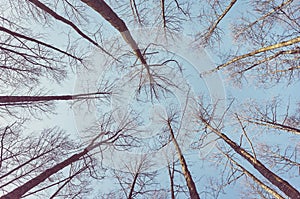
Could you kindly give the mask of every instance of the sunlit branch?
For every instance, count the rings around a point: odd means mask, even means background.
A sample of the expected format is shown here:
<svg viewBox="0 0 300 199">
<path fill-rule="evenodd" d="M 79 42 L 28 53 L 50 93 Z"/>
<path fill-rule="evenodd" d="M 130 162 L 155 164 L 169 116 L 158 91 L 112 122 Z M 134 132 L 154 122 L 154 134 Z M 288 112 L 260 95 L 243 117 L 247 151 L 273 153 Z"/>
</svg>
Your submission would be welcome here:
<svg viewBox="0 0 300 199">
<path fill-rule="evenodd" d="M 285 6 L 294 1 L 292 0 L 288 0 L 284 2 L 278 6 L 273 9 L 269 12 L 259 18 L 246 26 L 246 27 L 240 30 L 239 31 L 235 37 L 239 37 L 238 36 L 240 33 L 245 31 L 250 28 L 254 25 L 260 21 L 264 20 L 265 19 L 270 16 L 277 11 L 282 9 Z"/>
<path fill-rule="evenodd" d="M 225 63 L 220 65 L 213 69 L 209 71 L 202 73 L 202 75 L 206 75 L 220 70 L 236 62 L 245 58 L 253 56 L 257 54 L 265 52 L 279 48 L 295 44 L 296 43 L 300 42 L 300 37 L 298 37 L 285 41 L 275 44 L 258 49 L 251 52 L 243 55 L 237 56 L 229 61 Z"/>
<path fill-rule="evenodd" d="M 300 49 L 294 49 L 292 50 L 280 51 L 270 56 L 258 61 L 254 64 L 253 65 L 242 70 L 237 72 L 238 73 L 243 73 L 250 70 L 263 63 L 267 62 L 276 58 L 281 55 L 293 54 L 297 54 L 300 53 Z M 292 69 L 290 69 L 279 71 L 275 71 L 278 72 L 285 72 L 289 70 L 296 69 L 298 68 L 296 67 L 292 67 Z"/>
<path fill-rule="evenodd" d="M 244 120 L 246 120 L 248 122 L 263 126 L 280 130 L 282 130 L 294 133 L 295 134 L 299 134 L 300 136 L 300 129 L 286 125 L 278 123 L 274 121 L 264 121 L 256 119 L 252 119 L 244 118 Z"/>
</svg>

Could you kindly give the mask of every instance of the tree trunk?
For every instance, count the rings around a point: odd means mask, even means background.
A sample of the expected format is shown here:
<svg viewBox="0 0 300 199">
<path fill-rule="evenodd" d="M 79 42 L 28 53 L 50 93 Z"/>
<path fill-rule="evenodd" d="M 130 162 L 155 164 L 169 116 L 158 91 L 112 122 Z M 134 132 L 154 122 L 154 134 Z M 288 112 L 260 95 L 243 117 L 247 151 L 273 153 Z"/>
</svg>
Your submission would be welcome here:
<svg viewBox="0 0 300 199">
<path fill-rule="evenodd" d="M 286 181 L 281 178 L 274 173 L 263 165 L 260 161 L 256 159 L 250 154 L 249 153 L 234 142 L 224 134 L 219 131 L 211 126 L 205 119 L 201 118 L 200 118 L 204 124 L 221 138 L 233 149 L 241 156 L 245 159 L 258 171 L 267 179 L 274 185 L 277 187 L 284 193 L 291 198 L 294 199 L 300 198 L 300 193 L 291 185 Z"/>
<path fill-rule="evenodd" d="M 4 27 L 0 26 L 0 31 L 1 31 L 16 37 L 22 38 L 29 41 L 33 42 L 37 44 L 42 45 L 46 47 L 50 48 L 58 52 L 62 53 L 79 61 L 82 62 L 82 58 L 77 57 L 74 55 L 60 49 L 54 46 L 44 42 L 38 40 L 34 38 L 29 37 L 25 35 L 12 31 Z"/>
<path fill-rule="evenodd" d="M 209 40 L 211 36 L 217 27 L 220 22 L 225 16 L 237 1 L 238 0 L 232 0 L 230 3 L 223 12 L 213 24 L 209 29 L 210 30 L 206 33 L 205 38 L 205 39 Z"/>
<path fill-rule="evenodd" d="M 23 104 L 25 103 L 26 104 L 34 102 L 40 102 L 53 101 L 57 101 L 61 100 L 64 101 L 82 99 L 87 99 L 96 98 L 98 94 L 99 95 L 106 95 L 111 94 L 108 92 L 94 92 L 96 93 L 79 94 L 75 95 L 71 95 L 45 96 L 0 96 L 0 106 L 14 105 L 19 103 Z"/>
<path fill-rule="evenodd" d="M 248 176 L 256 183 L 266 191 L 272 195 L 277 199 L 284 199 L 284 197 L 282 196 L 274 190 L 261 181 L 257 178 L 250 172 L 241 165 L 239 164 L 234 160 L 230 157 L 228 156 L 230 155 L 223 153 L 225 152 L 222 152 L 228 159 L 242 170 L 242 172 Z"/>
<path fill-rule="evenodd" d="M 64 168 L 77 161 L 82 157 L 88 153 L 88 150 L 85 149 L 81 152 L 73 155 L 69 158 L 51 168 L 46 170 L 39 175 L 30 180 L 24 184 L 18 187 L 4 196 L 0 197 L 0 199 L 17 199 L 21 198 L 24 194 L 36 186 L 41 183 L 52 175 L 56 173 Z"/>
<path fill-rule="evenodd" d="M 189 191 L 191 199 L 200 199 L 200 198 L 197 191 L 196 186 L 188 169 L 188 167 L 186 163 L 185 159 L 182 153 L 179 145 L 177 142 L 176 138 L 175 138 L 173 130 L 170 123 L 168 121 L 168 127 L 170 131 L 171 137 L 178 155 L 180 163 L 181 164 L 183 173 L 186 180 L 186 181 Z"/>
<path fill-rule="evenodd" d="M 95 41 L 87 35 L 80 30 L 74 23 L 58 14 L 53 10 L 46 5 L 41 2 L 38 0 L 27 0 L 29 1 L 36 6 L 41 9 L 45 12 L 49 14 L 56 19 L 68 25 L 74 29 L 78 34 L 87 40 L 100 49 L 108 55 L 115 59 L 114 57 Z"/>
<path fill-rule="evenodd" d="M 296 134 L 300 135 L 300 129 L 290 126 L 278 123 L 279 122 L 267 121 L 262 121 L 255 119 L 251 120 L 253 119 L 246 119 L 246 121 L 259 125 L 266 126 L 270 128 L 272 128 L 286 131 L 291 132 L 295 134 Z"/>
<path fill-rule="evenodd" d="M 170 181 L 170 185 L 171 199 L 175 199 L 174 183 L 174 161 L 171 169 L 171 167 L 169 163 L 168 164 L 168 170 Z"/>
<path fill-rule="evenodd" d="M 138 177 L 139 173 L 136 173 L 133 180 L 130 190 L 129 194 L 128 195 L 128 199 L 132 199 L 132 197 L 134 190 L 135 185 Z"/>
<path fill-rule="evenodd" d="M 107 21 L 116 29 L 118 30 L 124 39 L 130 46 L 135 53 L 137 57 L 146 68 L 147 72 L 150 76 L 150 70 L 148 65 L 136 42 L 133 38 L 125 23 L 110 7 L 110 6 L 105 3 L 105 1 L 101 0 L 80 0 L 89 6 L 97 12 Z"/>
</svg>

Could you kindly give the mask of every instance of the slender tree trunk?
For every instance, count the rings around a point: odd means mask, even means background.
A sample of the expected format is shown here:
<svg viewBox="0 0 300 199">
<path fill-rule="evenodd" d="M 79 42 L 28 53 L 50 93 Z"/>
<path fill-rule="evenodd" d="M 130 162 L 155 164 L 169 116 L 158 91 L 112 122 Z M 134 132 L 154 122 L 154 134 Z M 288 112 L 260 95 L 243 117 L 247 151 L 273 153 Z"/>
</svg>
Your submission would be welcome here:
<svg viewBox="0 0 300 199">
<path fill-rule="evenodd" d="M 4 27 L 0 26 L 0 31 L 4 32 L 10 35 L 24 39 L 35 43 L 52 49 L 56 51 L 66 55 L 81 62 L 82 62 L 82 59 L 74 55 L 60 49 L 47 43 L 43 42 L 33 38 L 27 36 L 10 30 Z"/>
<path fill-rule="evenodd" d="M 24 104 L 35 102 L 57 101 L 61 100 L 64 101 L 82 99 L 88 99 L 97 98 L 98 95 L 108 95 L 111 93 L 107 92 L 96 92 L 94 93 L 81 94 L 73 95 L 68 95 L 48 96 L 0 96 L 0 106 L 14 105 L 19 103 Z"/>
<path fill-rule="evenodd" d="M 267 179 L 274 185 L 277 187 L 284 193 L 291 198 L 294 199 L 300 198 L 300 193 L 291 185 L 286 181 L 281 178 L 274 173 L 263 165 L 260 161 L 256 159 L 244 149 L 234 142 L 224 134 L 222 133 L 218 130 L 212 127 L 205 119 L 201 118 L 200 118 L 203 123 L 210 129 L 226 142 L 229 146 L 241 156 L 245 159 L 258 171 Z"/>
<path fill-rule="evenodd" d="M 295 134 L 296 134 L 300 135 L 300 129 L 286 125 L 275 122 L 269 121 L 262 121 L 255 119 L 247 119 L 245 120 L 251 123 L 257 124 L 258 125 L 267 126 L 267 127 L 276 129 L 283 130 L 294 133 Z"/>
<path fill-rule="evenodd" d="M 170 181 L 170 187 L 171 195 L 171 199 L 175 199 L 174 184 L 174 164 L 173 162 L 173 166 L 171 171 L 171 167 L 169 163 L 168 164 L 168 170 Z"/>
<path fill-rule="evenodd" d="M 170 122 L 168 122 L 168 126 L 171 136 L 173 144 L 174 142 L 175 148 L 177 152 L 184 176 L 188 187 L 191 199 L 200 199 L 200 197 L 197 191 L 196 186 L 193 180 L 187 165 L 184 157 L 181 150 L 179 145 L 177 142 L 176 138 L 175 138 L 173 130 L 171 126 Z"/>
<path fill-rule="evenodd" d="M 165 0 L 161 0 L 161 4 L 162 16 L 163 24 L 163 28 L 166 28 L 166 24 L 165 9 Z"/>
<path fill-rule="evenodd" d="M 134 177 L 131 187 L 129 192 L 128 197 L 127 199 L 132 199 L 132 197 L 134 190 L 135 185 L 138 177 L 139 173 L 137 172 Z"/>
<path fill-rule="evenodd" d="M 133 16 L 136 18 L 137 18 L 138 23 L 142 24 L 140 23 L 142 23 L 140 17 L 139 13 L 135 0 L 130 0 L 130 4 L 132 11 Z"/>
<path fill-rule="evenodd" d="M 43 172 L 39 175 L 20 186 L 15 189 L 7 194 L 1 197 L 0 198 L 1 199 L 18 199 L 20 198 L 27 192 L 54 174 L 73 163 L 77 161 L 89 152 L 85 149 L 81 152 L 73 155 L 69 158 L 49 169 Z"/>
</svg>

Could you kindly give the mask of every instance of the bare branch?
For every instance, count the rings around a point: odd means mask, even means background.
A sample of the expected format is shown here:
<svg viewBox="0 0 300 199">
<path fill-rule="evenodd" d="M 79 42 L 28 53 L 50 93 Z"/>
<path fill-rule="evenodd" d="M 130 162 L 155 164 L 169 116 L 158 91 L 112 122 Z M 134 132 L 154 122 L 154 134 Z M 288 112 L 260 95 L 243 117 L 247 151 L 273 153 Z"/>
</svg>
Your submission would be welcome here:
<svg viewBox="0 0 300 199">
<path fill-rule="evenodd" d="M 87 35 L 80 30 L 74 23 L 67 19 L 61 16 L 47 6 L 41 2 L 37 0 L 27 0 L 29 1 L 39 8 L 41 9 L 52 16 L 56 19 L 63 22 L 64 23 L 70 26 L 81 36 L 103 51 L 105 53 L 114 59 L 117 60 L 115 57 L 108 52 L 101 46 Z"/>
<path fill-rule="evenodd" d="M 230 10 L 237 1 L 238 0 L 231 0 L 230 4 L 228 5 L 221 15 L 219 15 L 217 19 L 210 27 L 207 33 L 205 33 L 203 41 L 206 42 L 208 42 L 210 40 L 211 36 L 214 32 L 218 25 L 225 16 Z"/>
<path fill-rule="evenodd" d="M 224 156 L 226 157 L 233 163 L 241 169 L 243 173 L 244 173 L 251 178 L 251 179 L 265 190 L 274 196 L 275 198 L 280 199 L 284 199 L 284 197 L 282 196 L 274 190 L 261 181 L 250 172 L 241 165 L 239 164 L 234 160 L 227 154 L 222 151 L 221 151 Z"/>
</svg>

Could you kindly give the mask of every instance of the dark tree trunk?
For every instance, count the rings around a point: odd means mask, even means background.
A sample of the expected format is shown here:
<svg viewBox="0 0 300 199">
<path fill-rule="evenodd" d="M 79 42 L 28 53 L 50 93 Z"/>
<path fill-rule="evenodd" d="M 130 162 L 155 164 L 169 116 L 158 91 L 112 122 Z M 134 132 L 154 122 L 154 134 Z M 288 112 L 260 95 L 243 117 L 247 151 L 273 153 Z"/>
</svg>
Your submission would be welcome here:
<svg viewBox="0 0 300 199">
<path fill-rule="evenodd" d="M 25 104 L 29 104 L 35 102 L 39 102 L 56 101 L 60 101 L 58 100 L 64 101 L 82 99 L 88 99 L 95 98 L 100 95 L 108 95 L 111 93 L 107 92 L 94 92 L 96 93 L 79 94 L 75 95 L 71 95 L 45 96 L 0 96 L 0 106 L 3 105 L 7 106 L 8 105 Z"/>
</svg>

